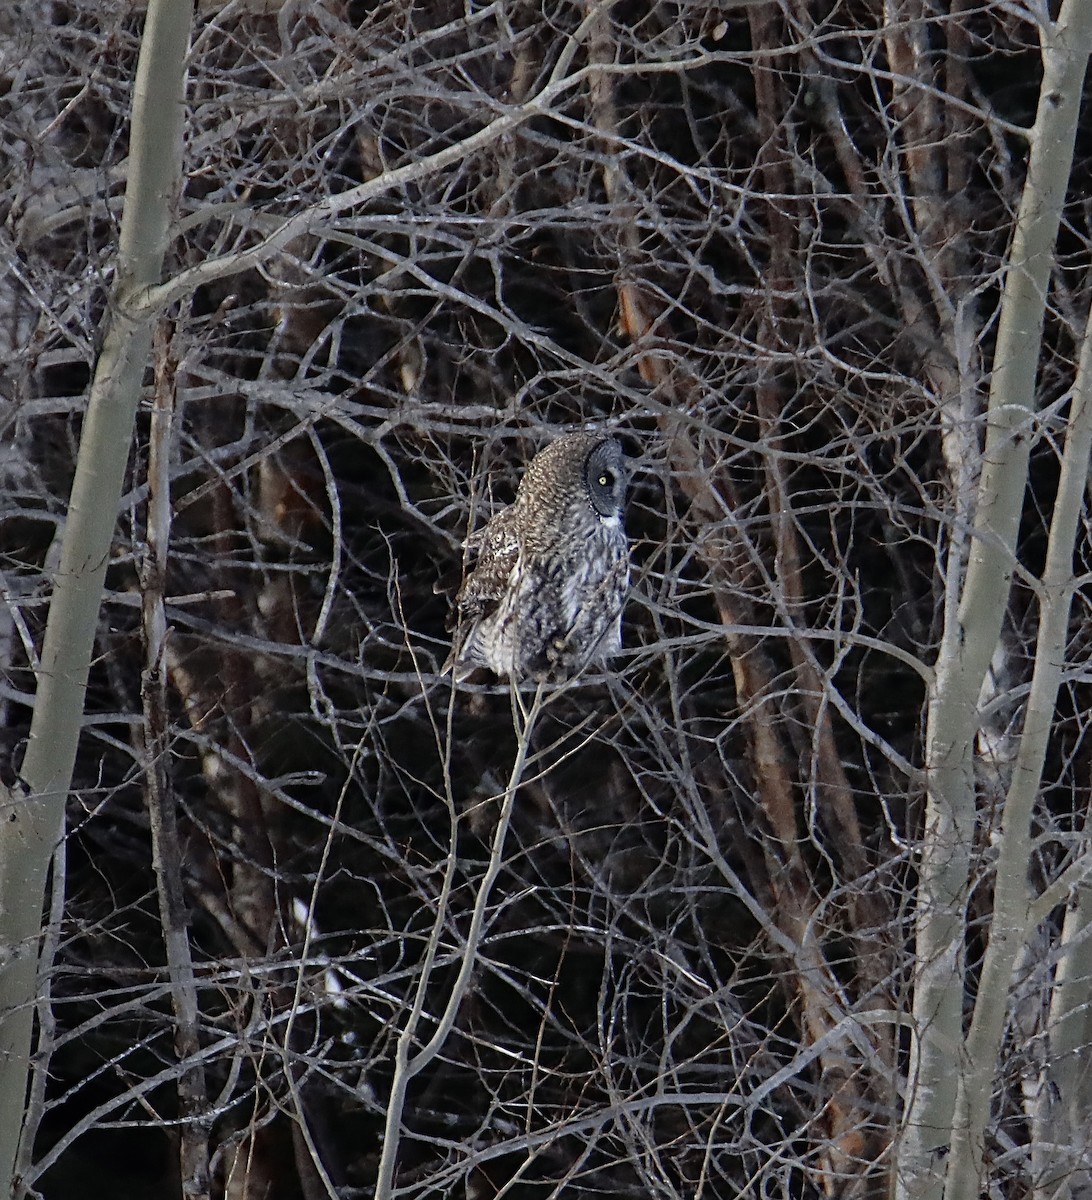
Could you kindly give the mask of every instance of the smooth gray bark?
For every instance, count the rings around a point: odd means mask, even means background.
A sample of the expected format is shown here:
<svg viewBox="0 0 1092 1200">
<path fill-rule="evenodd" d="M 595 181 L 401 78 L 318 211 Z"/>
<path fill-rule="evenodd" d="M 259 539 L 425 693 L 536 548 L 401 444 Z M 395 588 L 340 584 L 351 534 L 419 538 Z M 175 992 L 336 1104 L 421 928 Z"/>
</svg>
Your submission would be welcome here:
<svg viewBox="0 0 1092 1200">
<path fill-rule="evenodd" d="M 897 1200 L 977 1200 L 976 1162 L 980 1162 L 982 1111 L 988 1112 L 989 1095 L 970 1100 L 970 1088 L 992 1083 L 992 1063 L 984 1081 L 977 1067 L 962 1085 L 957 1131 L 953 1131 L 964 1055 L 989 1053 L 975 1038 L 967 1047 L 962 1036 L 965 913 L 976 816 L 974 774 L 975 740 L 979 726 L 978 697 L 999 637 L 1010 590 L 1019 522 L 1026 486 L 1042 329 L 1053 252 L 1072 161 L 1074 139 L 1088 51 L 1091 3 L 1087 0 L 1066 0 L 1058 20 L 1043 29 L 1044 78 L 1031 139 L 1031 153 L 1005 283 L 987 413 L 987 432 L 968 567 L 955 609 L 948 609 L 928 712 L 926 757 L 928 795 L 919 871 L 913 1037 L 907 1115 L 898 1155 Z M 950 577 L 947 588 L 959 588 L 959 579 Z"/>
<path fill-rule="evenodd" d="M 1031 854 L 1031 817 L 1042 776 L 1066 654 L 1073 589 L 1073 552 L 1092 446 L 1092 345 L 1086 333 L 1075 386 L 1057 496 L 1051 522 L 1046 565 L 1040 587 L 1040 623 L 1030 692 L 1012 782 L 1005 800 L 994 891 L 994 911 L 959 1082 L 945 1197 L 949 1200 L 974 1200 L 979 1193 L 986 1125 L 988 1120 L 993 1081 L 1006 1016 L 1014 961 L 1028 934 L 1029 900 L 1027 870 Z M 1076 110 L 1082 71 L 1073 105 Z"/>
<path fill-rule="evenodd" d="M 133 315 L 131 297 L 160 282 L 171 209 L 180 171 L 185 61 L 192 15 L 190 0 L 150 0 L 134 85 L 129 170 L 115 281 L 103 345 L 90 392 L 41 657 L 28 750 L 21 770 L 26 792 L 5 809 L 0 834 L 0 1098 L 0 1180 L 11 1181 L 19 1140 L 28 1072 L 44 894 L 51 856 L 63 831 L 64 812 L 76 758 L 86 688 L 106 570 L 151 337 L 151 317 Z"/>
</svg>

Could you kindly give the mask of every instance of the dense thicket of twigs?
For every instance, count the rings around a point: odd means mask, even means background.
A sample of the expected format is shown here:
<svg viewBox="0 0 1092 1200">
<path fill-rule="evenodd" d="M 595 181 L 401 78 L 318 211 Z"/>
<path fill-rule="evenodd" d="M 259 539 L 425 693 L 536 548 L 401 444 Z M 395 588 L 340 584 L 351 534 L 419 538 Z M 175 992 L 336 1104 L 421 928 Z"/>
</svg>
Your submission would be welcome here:
<svg viewBox="0 0 1092 1200">
<path fill-rule="evenodd" d="M 1016 5 L 651 4 L 431 3 L 201 4 L 189 70 L 184 177 L 170 272 L 254 246 L 288 214 L 471 137 L 555 83 L 566 53 L 573 82 L 501 136 L 290 243 L 260 267 L 202 283 L 160 326 L 147 396 L 172 405 L 168 761 L 200 995 L 208 1138 L 222 1194 L 284 1197 L 371 1194 L 394 1060 L 454 843 L 454 879 L 420 1037 L 447 998 L 516 742 L 508 688 L 440 678 L 462 538 L 512 493 L 522 465 L 554 434 L 593 421 L 618 430 L 635 460 L 628 524 L 636 567 L 622 658 L 551 700 L 537 729 L 471 987 L 439 1059 L 409 1085 L 397 1179 L 408 1195 L 624 1196 L 863 1195 L 886 1186 L 906 1056 L 890 1013 L 906 1009 L 925 683 L 949 586 L 946 552 L 958 491 L 973 486 L 1001 278 L 1041 73 L 1034 17 Z M 0 526 L 3 750 L 14 778 L 29 721 L 35 654 L 102 320 L 126 178 L 127 116 L 142 13 L 101 0 L 6 5 L 1 69 Z M 32 1186 L 56 1198 L 108 1179 L 112 1195 L 175 1195 L 178 1060 L 150 849 L 140 609 L 151 423 L 143 414 L 108 578 L 67 837 L 67 906 L 53 986 L 56 1020 Z M 1089 137 L 1083 136 L 1055 273 L 1021 564 L 983 744 L 982 806 L 996 803 L 1030 665 L 1029 573 L 1040 568 L 1064 406 L 1087 302 Z M 1046 1069 L 1039 999 L 1046 965 L 1032 953 L 1022 968 L 991 1143 L 1006 1195 L 1027 1190 L 1025 1084 Z M 1041 875 L 1074 852 L 1088 795 L 1087 687 L 1067 681 L 1039 815 Z M 972 918 L 989 912 L 989 843 L 983 840 Z"/>
</svg>

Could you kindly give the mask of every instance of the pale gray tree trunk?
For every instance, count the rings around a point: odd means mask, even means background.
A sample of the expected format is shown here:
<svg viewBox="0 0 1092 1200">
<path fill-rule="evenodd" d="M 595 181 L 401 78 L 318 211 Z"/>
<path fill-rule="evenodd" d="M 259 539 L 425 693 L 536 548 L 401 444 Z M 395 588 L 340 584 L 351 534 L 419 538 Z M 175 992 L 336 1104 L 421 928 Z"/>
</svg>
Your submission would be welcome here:
<svg viewBox="0 0 1092 1200">
<path fill-rule="evenodd" d="M 1030 451 L 1041 334 L 1054 245 L 1069 176 L 1092 23 L 1090 0 L 1066 0 L 1057 22 L 1043 25 L 1044 76 L 1031 141 L 1031 154 L 1005 284 L 987 412 L 987 428 L 976 513 L 966 577 L 946 580 L 948 594 L 959 599 L 947 612 L 928 712 L 926 756 L 928 796 L 920 858 L 912 1053 L 906 1120 L 899 1151 L 897 1193 L 900 1200 L 977 1200 L 984 1128 L 1008 986 L 1003 962 L 996 961 L 993 993 L 986 996 L 985 976 L 970 1037 L 965 1043 L 962 1031 L 965 920 L 976 813 L 974 766 L 981 688 L 997 645 L 1009 596 Z M 1017 813 L 1006 813 L 1004 836 L 1014 839 L 998 870 L 997 954 L 1005 944 L 1009 970 L 1017 947 L 1007 944 L 1016 932 L 1005 914 L 1026 900 L 1026 860 L 1014 862 L 1027 835 L 1025 809 L 1038 789 L 1041 754 L 1028 742 L 1033 779 L 1016 770 Z M 1041 730 L 1027 728 L 1023 737 L 1037 742 Z"/>
<path fill-rule="evenodd" d="M 63 831 L 64 805 L 71 785 L 99 609 L 144 372 L 148 362 L 153 320 L 139 300 L 145 289 L 160 282 L 171 208 L 180 172 L 185 60 L 193 11 L 189 0 L 150 0 L 134 86 L 128 180 L 115 277 L 103 346 L 91 387 L 41 657 L 29 744 L 22 768 L 23 792 L 6 811 L 0 831 L 0 1097 L 0 1175 L 5 1187 L 12 1176 L 20 1134 L 29 1063 L 43 901 L 51 857 Z"/>
</svg>

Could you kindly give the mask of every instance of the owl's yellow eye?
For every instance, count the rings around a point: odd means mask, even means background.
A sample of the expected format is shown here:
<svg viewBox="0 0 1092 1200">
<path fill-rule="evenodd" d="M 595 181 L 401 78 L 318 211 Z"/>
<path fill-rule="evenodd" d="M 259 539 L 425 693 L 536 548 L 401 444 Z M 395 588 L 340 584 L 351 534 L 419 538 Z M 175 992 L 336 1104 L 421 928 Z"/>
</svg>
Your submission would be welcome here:
<svg viewBox="0 0 1092 1200">
<path fill-rule="evenodd" d="M 613 480 L 612 476 L 607 473 L 602 473 L 598 478 L 598 484 L 604 488 L 609 486 L 612 484 Z"/>
</svg>

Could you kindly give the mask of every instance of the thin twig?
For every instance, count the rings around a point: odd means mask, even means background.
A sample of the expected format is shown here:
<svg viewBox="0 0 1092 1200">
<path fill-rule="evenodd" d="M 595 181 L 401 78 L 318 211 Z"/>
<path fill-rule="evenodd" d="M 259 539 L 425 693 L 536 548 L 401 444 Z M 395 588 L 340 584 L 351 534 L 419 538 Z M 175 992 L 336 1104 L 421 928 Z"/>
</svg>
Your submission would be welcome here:
<svg viewBox="0 0 1092 1200">
<path fill-rule="evenodd" d="M 513 722 L 518 734 L 517 752 L 505 790 L 485 872 L 479 884 L 464 945 L 459 970 L 433 1036 L 418 1052 L 411 1053 L 424 1008 L 427 986 L 430 981 L 442 927 L 439 919 L 434 923 L 411 1011 L 399 1036 L 375 1194 L 375 1200 L 390 1200 L 399 1145 L 407 1090 L 410 1081 L 435 1059 L 447 1040 L 469 988 L 470 977 L 476 968 L 484 923 L 493 887 L 504 863 L 504 844 L 516 796 L 522 781 L 534 728 L 544 703 L 544 687 L 539 683 L 530 707 L 524 708 L 516 685 L 512 687 Z M 450 889 L 453 872 L 449 871 L 445 876 L 440 915 Z"/>
</svg>

